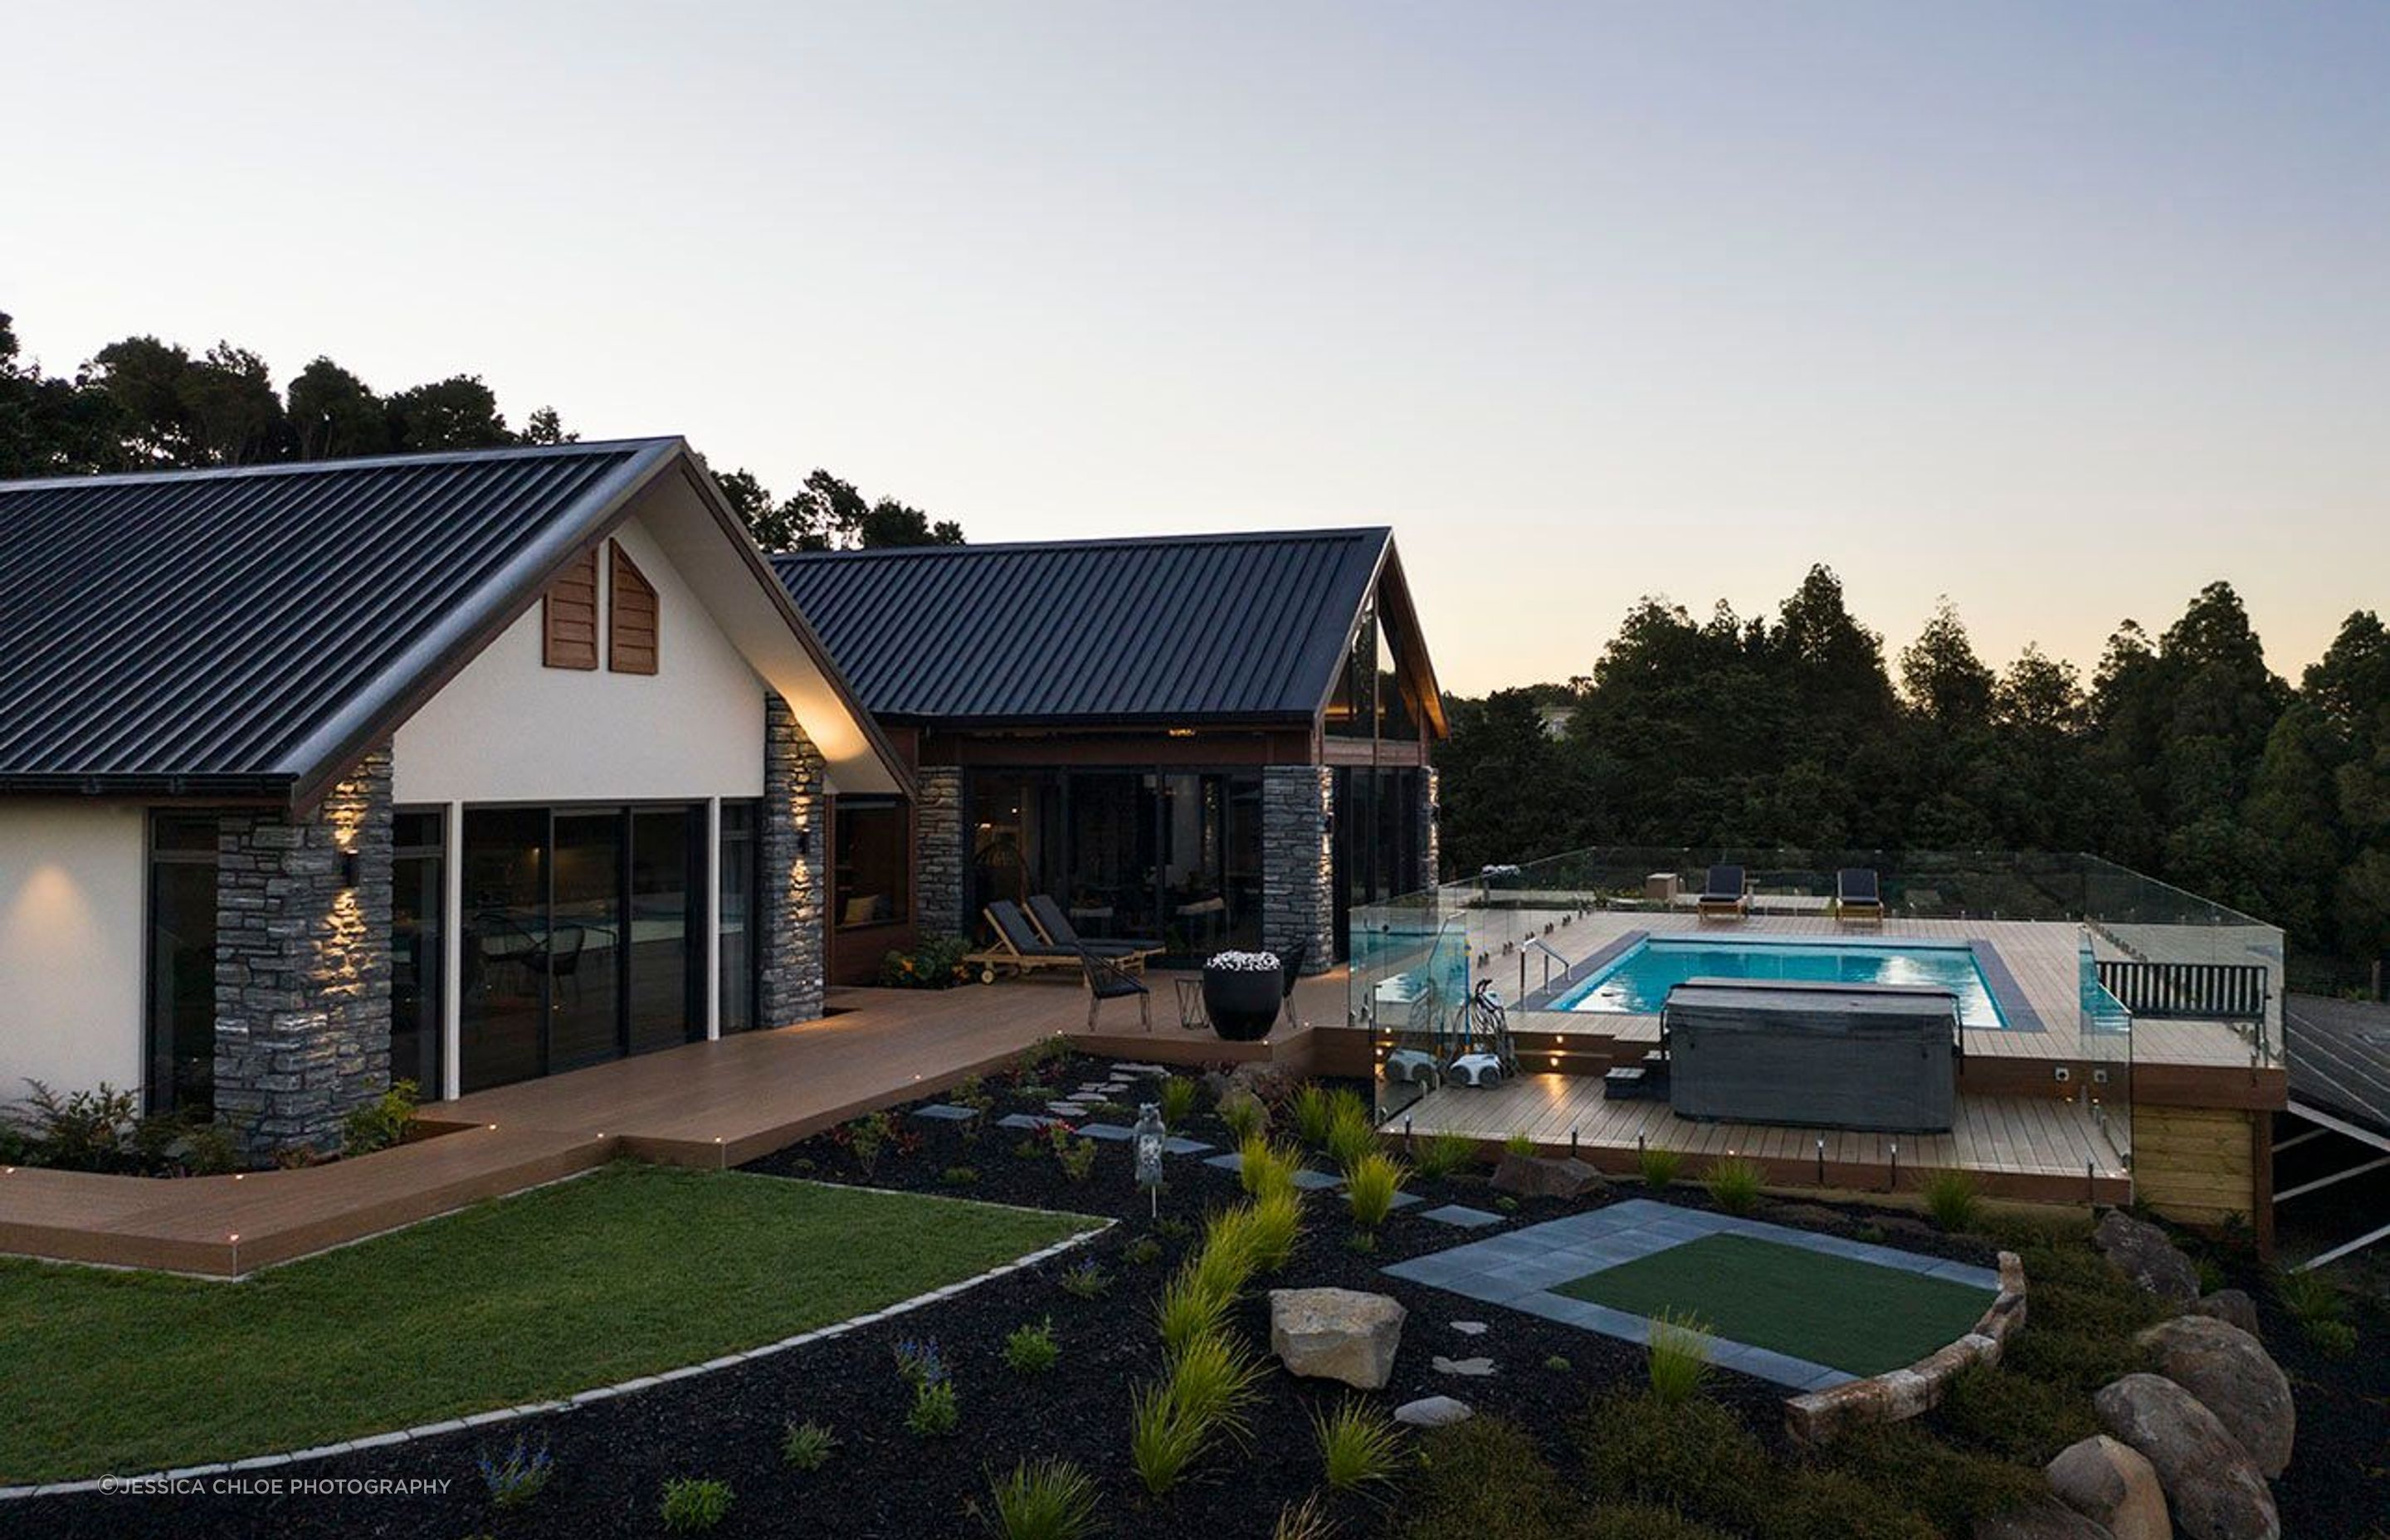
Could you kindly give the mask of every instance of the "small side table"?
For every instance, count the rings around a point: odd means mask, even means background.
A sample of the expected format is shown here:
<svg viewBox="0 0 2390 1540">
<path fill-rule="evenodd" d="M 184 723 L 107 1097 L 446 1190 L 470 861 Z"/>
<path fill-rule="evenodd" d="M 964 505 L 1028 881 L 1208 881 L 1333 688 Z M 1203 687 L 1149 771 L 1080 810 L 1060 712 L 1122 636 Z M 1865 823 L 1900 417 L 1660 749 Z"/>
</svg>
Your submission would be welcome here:
<svg viewBox="0 0 2390 1540">
<path fill-rule="evenodd" d="M 1181 977 L 1174 980 L 1181 1028 L 1189 1031 L 1208 1030 L 1211 1025 L 1204 1005 L 1201 976 L 1193 978 Z"/>
</svg>

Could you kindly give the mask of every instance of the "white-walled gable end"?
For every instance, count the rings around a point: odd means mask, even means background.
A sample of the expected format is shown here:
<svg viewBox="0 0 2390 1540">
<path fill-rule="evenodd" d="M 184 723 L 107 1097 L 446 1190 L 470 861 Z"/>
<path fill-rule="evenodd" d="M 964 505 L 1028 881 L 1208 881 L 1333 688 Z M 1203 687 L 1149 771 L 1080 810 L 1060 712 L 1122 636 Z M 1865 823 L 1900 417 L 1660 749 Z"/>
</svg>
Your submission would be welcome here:
<svg viewBox="0 0 2390 1540">
<path fill-rule="evenodd" d="M 393 747 L 395 803 L 671 800 L 757 797 L 764 791 L 765 684 L 706 613 L 696 594 L 636 519 L 622 524 L 613 537 L 657 593 L 657 669 L 652 674 L 545 667 L 542 610 L 538 601 L 396 731 Z M 605 626 L 613 575 L 601 549 L 598 614 Z"/>
</svg>

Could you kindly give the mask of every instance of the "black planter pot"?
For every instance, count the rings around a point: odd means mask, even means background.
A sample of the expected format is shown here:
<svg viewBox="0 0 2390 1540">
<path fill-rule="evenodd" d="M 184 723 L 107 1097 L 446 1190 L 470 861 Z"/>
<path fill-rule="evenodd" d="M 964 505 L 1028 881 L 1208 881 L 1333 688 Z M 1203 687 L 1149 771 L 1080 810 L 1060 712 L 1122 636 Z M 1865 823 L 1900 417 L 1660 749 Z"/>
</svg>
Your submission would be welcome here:
<svg viewBox="0 0 2390 1540">
<path fill-rule="evenodd" d="M 1202 992 L 1206 1012 L 1217 1034 L 1225 1040 L 1245 1042 L 1266 1038 L 1280 1008 L 1282 989 L 1281 975 L 1278 970 L 1227 969 L 1206 966 L 1202 977 Z"/>
</svg>

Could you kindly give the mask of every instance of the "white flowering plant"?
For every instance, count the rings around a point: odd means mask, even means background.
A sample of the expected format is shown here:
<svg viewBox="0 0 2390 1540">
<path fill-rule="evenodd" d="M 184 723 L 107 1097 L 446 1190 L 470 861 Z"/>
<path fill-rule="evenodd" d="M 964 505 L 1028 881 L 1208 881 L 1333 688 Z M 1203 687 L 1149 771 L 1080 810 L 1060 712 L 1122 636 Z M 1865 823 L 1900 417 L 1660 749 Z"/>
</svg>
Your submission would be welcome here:
<svg viewBox="0 0 2390 1540">
<path fill-rule="evenodd" d="M 1284 967 L 1280 958 L 1275 952 L 1264 951 L 1225 951 L 1214 955 L 1206 961 L 1205 967 L 1210 969 L 1239 972 L 1280 972 Z"/>
</svg>

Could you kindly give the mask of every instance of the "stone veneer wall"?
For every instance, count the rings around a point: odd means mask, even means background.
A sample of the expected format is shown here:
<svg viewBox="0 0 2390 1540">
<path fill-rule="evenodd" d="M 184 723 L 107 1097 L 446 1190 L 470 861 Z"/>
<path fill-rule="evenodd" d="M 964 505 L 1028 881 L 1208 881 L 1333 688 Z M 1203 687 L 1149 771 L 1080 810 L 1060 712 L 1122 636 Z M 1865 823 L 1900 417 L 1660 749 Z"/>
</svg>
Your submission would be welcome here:
<svg viewBox="0 0 2390 1540">
<path fill-rule="evenodd" d="M 824 923 L 826 845 L 830 835 L 822 819 L 825 784 L 823 760 L 777 694 L 770 694 L 766 705 L 765 771 L 760 852 L 762 865 L 761 962 L 761 1026 L 778 1027 L 818 1019 L 823 1009 L 826 952 Z"/>
<path fill-rule="evenodd" d="M 1265 947 L 1280 952 L 1308 943 L 1306 972 L 1318 972 L 1333 966 L 1333 855 L 1330 816 L 1332 794 L 1332 770 L 1321 765 L 1267 765 L 1264 771 L 1262 815 L 1263 843 L 1263 936 Z"/>
<path fill-rule="evenodd" d="M 220 817 L 218 847 L 214 1105 L 245 1157 L 261 1161 L 293 1145 L 328 1153 L 339 1147 L 341 1121 L 350 1110 L 380 1095 L 389 1085 L 392 872 L 391 754 L 387 744 L 372 752 L 304 816 L 272 809 L 233 811 Z M 345 856 L 358 856 L 359 879 L 353 890 L 345 881 Z"/>
<path fill-rule="evenodd" d="M 1421 767 L 1419 779 L 1418 830 L 1417 842 L 1420 864 L 1414 887 L 1423 889 L 1434 886 L 1440 879 L 1440 836 L 1438 819 L 1440 804 L 1440 776 L 1433 765 Z"/>
<path fill-rule="evenodd" d="M 969 934 L 966 833 L 963 806 L 963 771 L 957 766 L 923 766 L 916 773 L 919 789 L 914 826 L 917 857 L 915 911 L 918 932 L 922 938 L 960 936 Z"/>
</svg>

